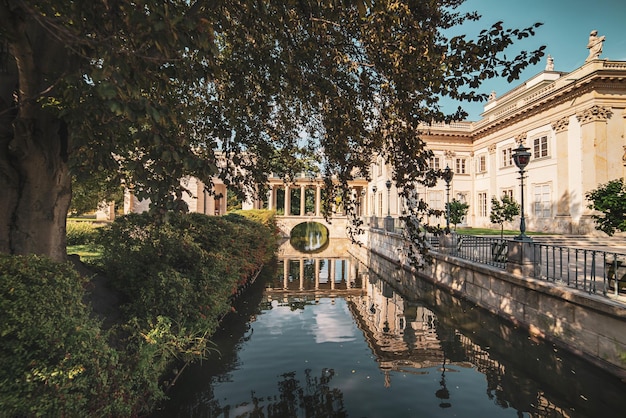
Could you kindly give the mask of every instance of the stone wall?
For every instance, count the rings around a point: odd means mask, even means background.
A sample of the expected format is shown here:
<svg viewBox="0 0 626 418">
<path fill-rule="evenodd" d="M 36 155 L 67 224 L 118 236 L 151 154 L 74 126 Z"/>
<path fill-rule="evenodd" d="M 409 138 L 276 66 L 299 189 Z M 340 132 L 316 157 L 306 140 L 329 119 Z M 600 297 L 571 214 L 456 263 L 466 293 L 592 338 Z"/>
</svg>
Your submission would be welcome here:
<svg viewBox="0 0 626 418">
<path fill-rule="evenodd" d="M 512 273 L 493 267 L 475 263 L 440 253 L 434 253 L 433 263 L 419 270 L 412 269 L 405 261 L 401 269 L 400 255 L 406 243 L 400 235 L 379 231 L 370 231 L 365 247 L 352 249 L 351 253 L 405 295 L 410 296 L 419 290 L 419 278 L 427 281 L 498 315 L 528 330 L 532 334 L 554 343 L 584 358 L 602 368 L 622 378 L 626 378 L 626 305 L 600 295 L 592 295 L 575 289 Z"/>
</svg>

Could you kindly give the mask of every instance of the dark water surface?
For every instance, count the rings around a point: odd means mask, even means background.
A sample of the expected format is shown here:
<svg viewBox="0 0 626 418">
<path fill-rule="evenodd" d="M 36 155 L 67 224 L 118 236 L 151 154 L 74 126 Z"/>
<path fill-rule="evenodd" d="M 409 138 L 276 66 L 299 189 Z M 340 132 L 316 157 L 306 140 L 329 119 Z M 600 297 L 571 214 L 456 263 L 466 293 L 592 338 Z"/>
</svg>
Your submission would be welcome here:
<svg viewBox="0 0 626 418">
<path fill-rule="evenodd" d="M 155 417 L 518 417 L 626 417 L 626 384 L 549 344 L 535 340 L 492 315 L 427 285 L 423 294 L 404 298 L 353 259 L 306 259 L 280 262 L 275 273 L 256 283 L 238 303 L 237 312 L 228 316 L 214 339 L 220 352 L 201 364 L 192 365 L 183 374 L 170 394 L 171 400 Z"/>
</svg>

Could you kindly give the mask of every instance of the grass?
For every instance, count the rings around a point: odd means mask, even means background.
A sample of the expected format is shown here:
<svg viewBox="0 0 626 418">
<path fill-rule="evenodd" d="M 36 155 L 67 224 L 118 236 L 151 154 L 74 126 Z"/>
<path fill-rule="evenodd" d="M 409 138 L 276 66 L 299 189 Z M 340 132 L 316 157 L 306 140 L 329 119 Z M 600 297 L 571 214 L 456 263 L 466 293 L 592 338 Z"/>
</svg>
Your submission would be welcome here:
<svg viewBox="0 0 626 418">
<path fill-rule="evenodd" d="M 99 246 L 92 244 L 84 244 L 80 245 L 75 245 L 67 246 L 67 254 L 79 254 L 81 261 L 94 260 L 101 257 L 101 250 Z"/>
</svg>

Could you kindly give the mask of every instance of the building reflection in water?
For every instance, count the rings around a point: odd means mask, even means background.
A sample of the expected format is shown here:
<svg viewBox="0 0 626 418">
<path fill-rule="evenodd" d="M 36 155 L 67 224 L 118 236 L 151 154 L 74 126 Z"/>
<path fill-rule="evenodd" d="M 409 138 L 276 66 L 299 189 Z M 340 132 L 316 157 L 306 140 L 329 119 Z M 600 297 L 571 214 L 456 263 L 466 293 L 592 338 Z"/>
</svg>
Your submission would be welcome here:
<svg viewBox="0 0 626 418">
<path fill-rule="evenodd" d="M 271 307 L 271 301 L 291 304 L 293 309 L 305 309 L 307 305 L 314 304 L 322 298 L 344 298 L 381 371 L 385 375 L 384 387 L 392 387 L 394 375 L 409 374 L 427 375 L 439 370 L 439 386 L 433 395 L 442 409 L 453 406 L 454 400 L 446 384 L 446 377 L 465 368 L 474 368 L 485 376 L 487 381 L 487 396 L 502 407 L 512 407 L 520 411 L 531 411 L 538 416 L 571 416 L 567 411 L 545 396 L 543 391 L 533 389 L 537 383 L 521 378 L 519 369 L 507 369 L 507 359 L 503 358 L 504 364 L 489 355 L 489 344 L 476 340 L 475 332 L 467 328 L 467 314 L 463 303 L 446 300 L 452 296 L 439 296 L 432 301 L 432 295 L 419 300 L 405 299 L 368 267 L 347 254 L 348 240 L 329 240 L 316 252 L 303 252 L 286 241 L 279 250 L 279 265 L 275 276 L 266 282 L 266 301 Z M 307 242 L 312 240 L 317 248 L 319 233 L 311 234 L 311 228 L 302 228 L 302 241 L 306 248 L 313 248 Z M 401 273 L 393 265 L 385 266 L 386 261 L 376 260 L 378 266 L 397 275 Z M 529 386 L 529 390 L 520 390 L 520 379 Z M 473 322 L 482 324 L 485 319 L 481 317 Z M 428 307 L 438 310 L 440 317 Z M 503 324 L 491 324 L 498 328 Z M 460 322 L 457 318 L 466 318 Z"/>
</svg>

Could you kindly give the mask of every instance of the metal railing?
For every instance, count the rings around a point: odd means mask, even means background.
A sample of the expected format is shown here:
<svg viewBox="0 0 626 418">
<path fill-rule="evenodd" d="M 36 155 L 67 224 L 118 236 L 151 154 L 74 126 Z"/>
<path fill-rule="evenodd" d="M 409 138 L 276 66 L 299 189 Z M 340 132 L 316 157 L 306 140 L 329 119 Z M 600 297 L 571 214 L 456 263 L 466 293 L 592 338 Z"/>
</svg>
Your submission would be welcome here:
<svg viewBox="0 0 626 418">
<path fill-rule="evenodd" d="M 533 243 L 534 267 L 533 277 L 574 288 L 583 290 L 589 293 L 606 295 L 610 294 L 619 295 L 626 295 L 626 254 L 588 249 L 566 247 L 541 243 Z M 453 256 L 465 259 L 470 261 L 505 269 L 507 263 L 508 239 L 467 235 L 453 234 L 451 241 L 453 245 L 446 249 L 440 245 L 444 240 L 437 237 L 431 237 L 431 243 L 434 250 L 439 251 L 444 251 Z"/>
<path fill-rule="evenodd" d="M 533 277 L 595 294 L 609 295 L 609 294 L 626 296 L 626 254 L 581 248 L 566 247 L 542 243 L 533 243 L 534 267 Z M 446 253 L 452 256 L 502 269 L 506 268 L 509 239 L 503 239 L 495 237 L 467 235 L 454 233 L 444 238 L 433 236 L 429 237 L 432 250 Z M 384 217 L 371 216 L 367 219 L 369 226 L 375 229 L 384 229 Z M 395 218 L 392 232 L 400 232 L 403 228 L 403 223 L 399 218 Z"/>
<path fill-rule="evenodd" d="M 543 279 L 592 293 L 600 293 L 604 295 L 611 293 L 616 296 L 626 293 L 626 255 L 617 253 L 588 249 L 566 247 L 544 244 L 534 243 L 534 251 L 535 269 L 534 274 L 535 278 Z"/>
<path fill-rule="evenodd" d="M 452 234 L 448 241 L 439 237 L 434 236 L 430 238 L 430 242 L 434 250 L 439 251 L 444 251 L 453 256 L 465 259 L 469 261 L 490 265 L 502 269 L 506 268 L 507 255 L 508 249 L 508 240 L 498 238 L 456 234 Z M 448 248 L 443 247 L 448 244 Z"/>
</svg>

